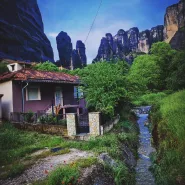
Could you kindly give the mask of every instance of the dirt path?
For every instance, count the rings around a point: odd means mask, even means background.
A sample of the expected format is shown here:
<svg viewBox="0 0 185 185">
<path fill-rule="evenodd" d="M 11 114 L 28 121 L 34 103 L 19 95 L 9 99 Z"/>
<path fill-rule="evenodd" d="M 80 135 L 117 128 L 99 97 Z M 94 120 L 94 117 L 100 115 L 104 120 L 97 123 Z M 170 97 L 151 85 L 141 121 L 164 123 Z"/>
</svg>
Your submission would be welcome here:
<svg viewBox="0 0 185 185">
<path fill-rule="evenodd" d="M 64 165 L 67 164 L 71 163 L 78 159 L 83 158 L 87 158 L 94 155 L 93 154 L 85 151 L 81 151 L 76 149 L 70 149 L 71 152 L 67 154 L 60 155 L 54 156 L 50 156 L 38 161 L 30 168 L 25 171 L 24 172 L 23 174 L 13 179 L 9 179 L 1 181 L 0 179 L 0 185 L 18 185 L 29 184 L 37 180 L 42 180 L 46 178 L 49 172 L 53 170 L 58 166 L 62 164 Z"/>
</svg>

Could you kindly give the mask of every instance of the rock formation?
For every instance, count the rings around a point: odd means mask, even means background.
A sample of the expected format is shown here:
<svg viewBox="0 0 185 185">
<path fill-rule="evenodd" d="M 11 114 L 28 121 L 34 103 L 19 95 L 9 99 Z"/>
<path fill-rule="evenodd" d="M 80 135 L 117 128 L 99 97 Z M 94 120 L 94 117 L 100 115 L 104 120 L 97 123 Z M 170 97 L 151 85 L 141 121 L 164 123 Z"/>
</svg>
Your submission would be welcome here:
<svg viewBox="0 0 185 185">
<path fill-rule="evenodd" d="M 86 66 L 87 65 L 86 50 L 85 45 L 82 41 L 78 40 L 76 44 L 76 50 L 73 50 L 72 56 L 73 68 L 73 69 L 78 68 L 82 68 Z"/>
<path fill-rule="evenodd" d="M 86 50 L 85 45 L 82 41 L 78 40 L 76 44 L 76 49 L 73 50 L 73 48 L 72 44 L 71 39 L 66 32 L 61 31 L 56 38 L 58 52 L 59 54 L 59 61 L 57 61 L 57 65 L 69 69 L 81 68 L 86 66 L 87 64 L 86 52 L 84 51 Z"/>
<path fill-rule="evenodd" d="M 134 57 L 141 53 L 148 53 L 153 43 L 163 41 L 169 42 L 173 49 L 182 49 L 185 45 L 185 5 L 184 0 L 180 0 L 179 3 L 173 5 L 168 7 L 166 11 L 164 25 L 165 26 L 161 25 L 151 28 L 151 30 L 146 30 L 139 33 L 139 31 L 137 27 L 132 28 L 127 31 L 120 29 L 117 34 L 113 38 L 110 33 L 106 34 L 106 37 L 103 37 L 101 41 L 97 57 L 92 61 L 95 62 L 102 60 L 106 60 L 108 61 L 112 59 L 124 59 L 131 64 L 134 58 Z"/>
<path fill-rule="evenodd" d="M 0 58 L 5 58 L 21 60 L 25 60 L 38 62 L 42 61 L 43 62 L 47 60 L 54 61 L 52 48 L 50 42 L 44 33 L 44 29 L 41 14 L 36 0 L 30 0 L 32 1 L 24 0 L 14 0 L 10 2 L 6 0 L 1 0 L 0 3 Z"/>
<path fill-rule="evenodd" d="M 71 39 L 66 32 L 61 31 L 56 38 L 58 52 L 59 54 L 60 63 L 62 66 L 62 67 L 70 69 L 72 57 L 72 44 Z"/>
<path fill-rule="evenodd" d="M 96 62 L 102 60 L 106 60 L 108 61 L 112 59 L 118 59 L 122 60 L 123 59 L 127 61 L 128 63 L 132 63 L 133 59 L 133 53 L 136 57 L 137 54 L 142 53 L 148 53 L 150 48 L 152 44 L 159 41 L 163 41 L 163 27 L 162 25 L 154 27 L 150 30 L 146 30 L 139 33 L 139 29 L 136 27 L 132 28 L 127 31 L 122 30 L 121 28 L 116 35 L 114 37 L 109 33 L 106 34 L 106 37 L 103 37 L 101 41 L 100 46 L 98 50 L 98 54 L 96 58 L 95 58 L 93 62 Z"/>
<path fill-rule="evenodd" d="M 148 53 L 150 48 L 150 31 L 148 30 L 146 30 L 139 33 L 139 39 L 138 48 L 141 52 Z"/>
<path fill-rule="evenodd" d="M 164 35 L 166 42 L 169 42 L 174 49 L 181 49 L 184 43 L 185 37 L 185 5 L 184 1 L 179 1 L 179 3 L 173 5 L 168 7 L 166 10 L 164 25 Z"/>
</svg>

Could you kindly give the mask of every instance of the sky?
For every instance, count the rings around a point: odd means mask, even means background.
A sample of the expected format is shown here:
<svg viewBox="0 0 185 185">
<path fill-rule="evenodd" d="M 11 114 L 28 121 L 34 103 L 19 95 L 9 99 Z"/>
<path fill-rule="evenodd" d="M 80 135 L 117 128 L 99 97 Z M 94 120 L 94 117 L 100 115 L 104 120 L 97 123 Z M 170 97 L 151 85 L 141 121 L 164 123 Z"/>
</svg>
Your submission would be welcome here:
<svg viewBox="0 0 185 185">
<path fill-rule="evenodd" d="M 178 2 L 178 0 L 103 0 L 103 2 L 96 20 L 92 30 L 90 34 L 86 43 L 85 42 L 86 48 L 87 62 L 91 63 L 94 58 L 96 57 L 100 43 L 102 37 L 104 37 L 106 33 L 111 33 L 114 37 L 120 28 L 125 30 L 125 31 L 133 27 L 138 27 L 140 31 L 151 28 L 158 25 L 164 24 L 164 17 L 165 11 L 167 7 Z M 55 60 L 59 60 L 56 42 L 56 36 L 62 31 L 67 32 L 71 39 L 73 44 L 73 48 L 76 49 L 76 41 L 79 40 L 85 41 L 91 25 L 95 16 L 101 0 L 38 0 L 38 4 L 41 12 L 44 25 L 44 31 L 51 43 L 54 52 L 54 56 Z"/>
</svg>

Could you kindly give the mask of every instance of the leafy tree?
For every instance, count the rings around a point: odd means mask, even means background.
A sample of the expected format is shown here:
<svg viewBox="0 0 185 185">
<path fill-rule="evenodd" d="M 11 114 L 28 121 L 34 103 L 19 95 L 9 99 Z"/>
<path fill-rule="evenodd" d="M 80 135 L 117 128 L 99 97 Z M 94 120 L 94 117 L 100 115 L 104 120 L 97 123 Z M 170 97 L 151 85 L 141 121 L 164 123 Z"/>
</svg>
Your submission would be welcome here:
<svg viewBox="0 0 185 185">
<path fill-rule="evenodd" d="M 0 63 L 0 74 L 4 73 L 9 71 L 6 63 Z"/>
<path fill-rule="evenodd" d="M 124 62 L 120 62 L 116 64 L 105 62 L 97 62 L 97 63 L 89 65 L 83 69 L 79 70 L 78 71 L 78 75 L 80 76 L 84 86 L 82 87 L 84 92 L 88 107 L 89 107 L 95 111 L 99 111 L 106 115 L 113 116 L 115 113 L 115 109 L 119 104 L 119 102 L 123 100 L 127 102 L 128 96 L 126 88 L 127 84 L 127 80 L 125 76 L 127 72 L 127 69 L 124 70 L 123 67 L 125 65 Z"/>
<path fill-rule="evenodd" d="M 138 56 L 134 61 L 133 64 L 130 69 L 129 73 L 128 78 L 132 85 L 133 83 L 135 87 L 135 90 L 133 89 L 130 91 L 137 91 L 137 94 L 139 90 L 141 94 L 146 92 L 147 90 L 152 91 L 153 91 L 160 88 L 160 78 L 161 70 L 159 65 L 158 64 L 158 57 L 153 55 L 140 55 L 142 56 Z"/>
<path fill-rule="evenodd" d="M 33 68 L 37 70 L 46 71 L 51 71 L 58 72 L 59 70 L 57 66 L 53 63 L 49 61 L 45 61 L 47 62 L 41 63 L 36 64 Z"/>
<path fill-rule="evenodd" d="M 174 57 L 172 59 L 171 63 L 169 67 L 170 74 L 167 78 L 166 80 L 167 84 L 167 87 L 170 89 L 175 90 L 184 89 L 185 87 L 185 51 L 178 51 Z"/>
<path fill-rule="evenodd" d="M 169 67 L 174 56 L 176 56 L 177 52 L 177 51 L 172 49 L 170 45 L 170 44 L 163 42 L 156 42 L 158 43 L 154 43 L 151 48 L 150 53 L 158 57 L 158 65 L 160 66 L 161 70 L 160 78 L 161 80 L 163 89 L 167 89 L 166 78 L 168 78 L 170 76 L 171 72 L 169 69 Z"/>
</svg>

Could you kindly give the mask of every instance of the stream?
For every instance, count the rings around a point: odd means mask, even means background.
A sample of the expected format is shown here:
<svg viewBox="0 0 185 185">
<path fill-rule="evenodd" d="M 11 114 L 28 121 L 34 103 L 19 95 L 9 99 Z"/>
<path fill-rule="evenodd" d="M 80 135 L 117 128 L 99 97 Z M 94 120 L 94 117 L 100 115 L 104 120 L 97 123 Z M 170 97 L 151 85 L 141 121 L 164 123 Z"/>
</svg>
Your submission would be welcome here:
<svg viewBox="0 0 185 185">
<path fill-rule="evenodd" d="M 155 185 L 155 180 L 151 172 L 150 170 L 149 172 L 149 167 L 151 166 L 151 162 L 149 157 L 150 153 L 154 152 L 155 150 L 151 145 L 151 137 L 152 137 L 149 131 L 148 127 L 144 126 L 146 125 L 144 124 L 148 122 L 148 114 L 146 114 L 146 113 L 148 109 L 148 107 L 142 108 L 143 111 L 138 114 L 139 117 L 138 122 L 140 130 L 139 141 L 140 145 L 138 150 L 139 158 L 137 162 L 136 171 L 136 185 Z M 143 114 L 144 112 L 145 114 Z"/>
</svg>

